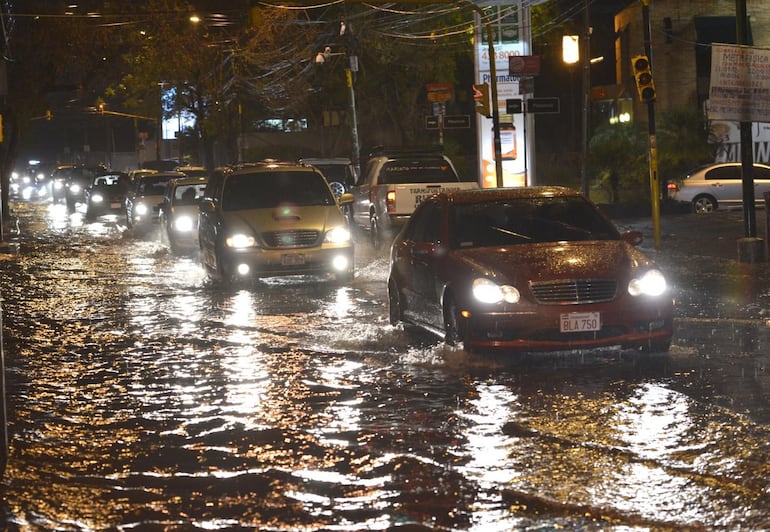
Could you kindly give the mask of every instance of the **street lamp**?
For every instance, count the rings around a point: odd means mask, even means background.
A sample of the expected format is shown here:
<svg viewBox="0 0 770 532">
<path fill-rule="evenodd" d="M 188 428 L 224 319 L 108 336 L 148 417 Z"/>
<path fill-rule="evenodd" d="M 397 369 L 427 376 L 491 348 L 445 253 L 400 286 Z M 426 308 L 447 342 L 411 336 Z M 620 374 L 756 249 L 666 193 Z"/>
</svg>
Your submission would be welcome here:
<svg viewBox="0 0 770 532">
<path fill-rule="evenodd" d="M 358 58 L 354 55 L 349 55 L 347 64 L 345 68 L 346 84 L 348 88 L 351 119 L 352 153 L 352 163 L 356 171 L 356 175 L 360 175 L 360 149 L 356 109 L 355 92 L 353 82 L 353 72 L 358 72 Z M 333 53 L 331 47 L 327 46 L 323 51 L 316 54 L 314 62 L 319 65 L 328 61 L 330 57 L 340 55 L 347 55 L 341 52 Z"/>
</svg>

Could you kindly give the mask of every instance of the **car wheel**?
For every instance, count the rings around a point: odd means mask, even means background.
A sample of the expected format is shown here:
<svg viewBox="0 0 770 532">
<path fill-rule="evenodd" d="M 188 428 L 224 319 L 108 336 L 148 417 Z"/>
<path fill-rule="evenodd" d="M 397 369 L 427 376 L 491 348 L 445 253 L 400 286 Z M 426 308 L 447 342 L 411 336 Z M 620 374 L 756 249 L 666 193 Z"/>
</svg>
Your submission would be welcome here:
<svg viewBox="0 0 770 532">
<path fill-rule="evenodd" d="M 455 346 L 463 341 L 462 323 L 456 305 L 452 296 L 448 294 L 445 299 L 444 308 L 444 319 L 445 343 L 451 346 Z"/>
<path fill-rule="evenodd" d="M 379 249 L 381 245 L 381 235 L 376 214 L 370 217 L 370 240 L 371 244 L 374 249 Z"/>
<path fill-rule="evenodd" d="M 693 199 L 692 204 L 692 208 L 694 213 L 709 213 L 715 211 L 717 208 L 717 202 L 713 197 L 705 195 L 701 195 Z"/>
<path fill-rule="evenodd" d="M 389 321 L 391 326 L 395 326 L 403 321 L 403 308 L 401 296 L 398 286 L 395 280 L 391 278 L 388 282 Z"/>
</svg>

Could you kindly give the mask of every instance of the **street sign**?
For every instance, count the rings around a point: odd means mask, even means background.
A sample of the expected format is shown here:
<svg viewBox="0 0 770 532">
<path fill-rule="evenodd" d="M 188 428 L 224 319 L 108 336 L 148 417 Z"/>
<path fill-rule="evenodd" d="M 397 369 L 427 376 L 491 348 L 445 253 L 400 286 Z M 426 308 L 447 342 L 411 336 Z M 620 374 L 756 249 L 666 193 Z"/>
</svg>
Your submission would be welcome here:
<svg viewBox="0 0 770 532">
<path fill-rule="evenodd" d="M 560 113 L 560 101 L 558 97 L 542 97 L 540 98 L 531 98 L 526 101 L 526 112 L 533 114 L 556 114 Z"/>
<path fill-rule="evenodd" d="M 433 102 L 445 102 L 452 99 L 453 87 L 452 83 L 429 83 L 426 85 L 427 97 L 428 101 Z"/>
<path fill-rule="evenodd" d="M 525 75 L 532 76 L 540 74 L 541 66 L 540 56 L 521 56 L 513 55 L 509 57 L 509 75 L 514 76 Z"/>
<path fill-rule="evenodd" d="M 470 115 L 445 115 L 443 118 L 443 129 L 459 129 L 470 128 Z M 425 116 L 425 125 L 426 129 L 439 129 L 439 116 Z"/>
<path fill-rule="evenodd" d="M 515 99 L 506 99 L 506 114 L 518 114 L 523 112 L 523 101 L 520 97 Z"/>
<path fill-rule="evenodd" d="M 470 115 L 446 115 L 444 118 L 444 129 L 463 129 L 470 128 Z"/>
</svg>

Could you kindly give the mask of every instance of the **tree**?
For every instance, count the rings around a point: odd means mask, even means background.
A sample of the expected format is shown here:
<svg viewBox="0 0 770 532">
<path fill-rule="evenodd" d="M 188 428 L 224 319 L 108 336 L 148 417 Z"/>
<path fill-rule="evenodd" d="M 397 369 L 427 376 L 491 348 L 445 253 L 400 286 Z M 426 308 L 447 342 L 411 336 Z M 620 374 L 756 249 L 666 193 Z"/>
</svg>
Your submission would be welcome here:
<svg viewBox="0 0 770 532">
<path fill-rule="evenodd" d="M 9 86 L 0 106 L 4 127 L 4 139 L 0 147 L 0 185 L 2 189 L 2 208 L 4 217 L 8 216 L 8 203 L 9 177 L 15 165 L 20 146 L 27 139 L 32 121 L 45 119 L 48 111 L 55 107 L 57 112 L 51 116 L 57 121 L 59 113 L 67 113 L 71 110 L 81 111 L 83 101 L 87 100 L 91 87 L 104 86 L 105 65 L 120 68 L 113 59 L 119 57 L 120 43 L 113 39 L 111 30 L 107 26 L 95 24 L 93 19 L 77 17 L 61 17 L 58 13 L 44 11 L 48 5 L 32 0 L 14 2 L 17 12 L 3 12 L 5 36 L 4 65 Z M 3 10 L 9 6 L 4 3 Z"/>
</svg>

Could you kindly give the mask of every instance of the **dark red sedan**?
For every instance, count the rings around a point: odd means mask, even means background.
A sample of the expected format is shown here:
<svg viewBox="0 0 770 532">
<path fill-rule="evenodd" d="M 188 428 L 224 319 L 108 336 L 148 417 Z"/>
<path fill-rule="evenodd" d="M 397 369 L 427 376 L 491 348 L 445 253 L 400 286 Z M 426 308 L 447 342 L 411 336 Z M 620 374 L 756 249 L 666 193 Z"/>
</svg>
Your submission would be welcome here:
<svg viewBox="0 0 770 532">
<path fill-rule="evenodd" d="M 392 244 L 388 285 L 390 323 L 404 322 L 434 332 L 451 345 L 461 343 L 466 350 L 528 352 L 576 350 L 615 346 L 653 352 L 668 352 L 673 330 L 673 303 L 664 276 L 652 260 L 636 248 L 643 236 L 636 230 L 622 234 L 589 200 L 577 191 L 560 187 L 525 187 L 466 191 L 436 195 L 421 204 Z"/>
</svg>

